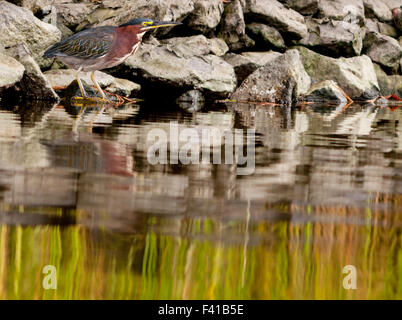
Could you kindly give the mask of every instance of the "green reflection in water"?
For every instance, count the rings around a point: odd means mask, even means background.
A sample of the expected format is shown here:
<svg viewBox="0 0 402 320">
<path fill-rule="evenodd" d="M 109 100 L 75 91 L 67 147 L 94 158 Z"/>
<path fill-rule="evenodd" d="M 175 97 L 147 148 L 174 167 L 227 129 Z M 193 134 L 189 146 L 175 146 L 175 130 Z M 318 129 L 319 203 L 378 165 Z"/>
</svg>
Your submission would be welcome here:
<svg viewBox="0 0 402 320">
<path fill-rule="evenodd" d="M 180 230 L 188 230 L 181 235 L 168 235 L 155 232 L 151 227 L 144 234 L 124 235 L 106 231 L 95 231 L 79 226 L 0 226 L 0 299 L 353 299 L 358 298 L 381 299 L 402 298 L 402 262 L 401 237 L 398 231 L 392 227 L 380 226 L 376 223 L 378 217 L 373 211 L 370 225 L 353 225 L 313 222 L 298 224 L 287 221 L 247 223 L 243 222 L 232 225 L 229 229 L 219 228 L 216 221 L 205 219 L 173 219 Z M 351 263 L 357 267 L 357 290 L 345 290 L 342 286 L 342 267 Z M 57 290 L 45 290 L 42 286 L 44 266 L 50 264 L 57 268 Z M 353 215 L 352 210 L 339 207 L 325 208 L 308 208 L 316 214 L 328 210 L 337 215 Z M 247 235 L 239 241 L 226 241 L 225 236 L 232 233 Z M 154 217 L 149 219 L 163 225 L 165 219 Z"/>
</svg>

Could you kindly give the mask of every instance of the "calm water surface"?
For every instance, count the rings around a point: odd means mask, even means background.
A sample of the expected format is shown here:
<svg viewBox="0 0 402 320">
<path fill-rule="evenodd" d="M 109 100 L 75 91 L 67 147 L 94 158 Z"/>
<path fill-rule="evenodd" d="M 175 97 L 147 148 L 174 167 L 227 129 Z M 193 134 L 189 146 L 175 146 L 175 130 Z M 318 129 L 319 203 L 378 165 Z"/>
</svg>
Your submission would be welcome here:
<svg viewBox="0 0 402 320">
<path fill-rule="evenodd" d="M 142 104 L 117 108 L 89 108 L 85 110 L 59 105 L 37 105 L 0 107 L 0 299 L 309 299 L 402 298 L 402 108 L 394 108 L 355 104 L 343 111 L 341 107 L 322 105 L 284 110 L 278 107 L 249 105 L 208 106 L 209 112 L 187 113 L 173 106 Z M 167 130 L 171 121 L 177 122 L 179 130 L 187 128 L 215 128 L 232 132 L 236 129 L 256 129 L 255 173 L 247 176 L 236 175 L 236 164 L 184 164 L 151 165 L 147 160 L 147 136 L 151 129 L 159 128 Z M 357 290 L 345 290 L 342 286 L 344 265 L 354 265 L 357 270 Z M 44 290 L 42 268 L 53 264 L 57 270 L 57 290 Z"/>
</svg>

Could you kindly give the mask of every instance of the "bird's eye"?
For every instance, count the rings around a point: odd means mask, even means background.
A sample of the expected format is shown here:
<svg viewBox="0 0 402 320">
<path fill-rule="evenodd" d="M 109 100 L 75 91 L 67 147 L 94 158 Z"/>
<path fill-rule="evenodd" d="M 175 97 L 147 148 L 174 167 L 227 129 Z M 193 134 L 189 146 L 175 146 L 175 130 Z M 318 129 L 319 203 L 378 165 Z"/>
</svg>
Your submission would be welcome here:
<svg viewBox="0 0 402 320">
<path fill-rule="evenodd" d="M 153 21 L 146 21 L 142 22 L 142 25 L 145 26 L 153 24 Z"/>
</svg>

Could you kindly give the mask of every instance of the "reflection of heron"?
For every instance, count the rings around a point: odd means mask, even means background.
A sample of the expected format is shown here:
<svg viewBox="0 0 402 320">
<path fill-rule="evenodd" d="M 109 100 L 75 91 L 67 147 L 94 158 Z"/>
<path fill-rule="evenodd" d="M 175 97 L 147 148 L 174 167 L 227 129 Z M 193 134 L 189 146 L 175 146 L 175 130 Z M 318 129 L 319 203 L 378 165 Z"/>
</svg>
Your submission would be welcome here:
<svg viewBox="0 0 402 320">
<path fill-rule="evenodd" d="M 149 19 L 137 18 L 117 27 L 111 26 L 105 26 L 88 29 L 73 35 L 64 40 L 57 43 L 48 49 L 44 54 L 45 59 L 55 57 L 70 67 L 79 71 L 92 71 L 91 76 L 92 81 L 102 97 L 102 101 L 107 101 L 106 96 L 95 79 L 94 71 L 113 67 L 121 63 L 134 54 L 142 40 L 142 38 L 146 31 L 157 28 L 172 26 L 180 24 L 175 22 L 163 22 L 153 21 Z M 88 98 L 77 72 L 76 79 L 80 89 L 83 98 Z"/>
</svg>

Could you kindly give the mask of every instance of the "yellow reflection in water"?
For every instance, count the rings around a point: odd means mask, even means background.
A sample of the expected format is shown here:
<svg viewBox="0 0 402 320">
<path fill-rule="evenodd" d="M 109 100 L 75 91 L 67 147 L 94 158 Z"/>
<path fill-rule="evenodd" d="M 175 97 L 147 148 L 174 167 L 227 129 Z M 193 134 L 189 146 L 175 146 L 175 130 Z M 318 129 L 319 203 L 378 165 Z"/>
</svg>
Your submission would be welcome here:
<svg viewBox="0 0 402 320">
<path fill-rule="evenodd" d="M 179 230 L 188 230 L 180 235 L 159 234 L 150 228 L 144 234 L 124 235 L 106 231 L 92 230 L 79 226 L 0 226 L 0 299 L 354 299 L 358 298 L 379 299 L 394 299 L 402 297 L 402 264 L 401 235 L 395 226 L 399 225 L 398 214 L 379 217 L 377 212 L 367 212 L 365 224 L 351 224 L 328 222 L 308 222 L 303 224 L 286 221 L 261 221 L 248 224 L 244 221 L 226 228 L 218 222 L 207 219 L 174 219 Z M 318 217 L 332 215 L 354 218 L 353 208 L 331 207 L 294 208 L 289 209 L 294 213 L 306 210 Z M 345 290 L 342 286 L 342 267 L 349 264 L 357 267 L 357 290 Z M 57 290 L 43 289 L 42 284 L 44 276 L 42 270 L 45 265 L 54 265 L 57 270 Z M 243 234 L 237 241 L 227 241 L 226 236 Z M 249 233 L 250 239 L 244 237 L 244 232 Z"/>
</svg>

